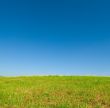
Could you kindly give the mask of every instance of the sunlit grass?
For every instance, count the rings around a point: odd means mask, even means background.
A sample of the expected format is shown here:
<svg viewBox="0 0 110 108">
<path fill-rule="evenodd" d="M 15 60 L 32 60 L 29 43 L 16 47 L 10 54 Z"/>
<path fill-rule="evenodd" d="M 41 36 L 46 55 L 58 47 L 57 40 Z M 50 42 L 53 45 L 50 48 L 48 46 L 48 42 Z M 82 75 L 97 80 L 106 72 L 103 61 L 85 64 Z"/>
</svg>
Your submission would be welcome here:
<svg viewBox="0 0 110 108">
<path fill-rule="evenodd" d="M 34 76 L 32 77 L 0 77 L 0 108 L 110 108 L 110 77 L 103 77 L 75 76 Z"/>
</svg>

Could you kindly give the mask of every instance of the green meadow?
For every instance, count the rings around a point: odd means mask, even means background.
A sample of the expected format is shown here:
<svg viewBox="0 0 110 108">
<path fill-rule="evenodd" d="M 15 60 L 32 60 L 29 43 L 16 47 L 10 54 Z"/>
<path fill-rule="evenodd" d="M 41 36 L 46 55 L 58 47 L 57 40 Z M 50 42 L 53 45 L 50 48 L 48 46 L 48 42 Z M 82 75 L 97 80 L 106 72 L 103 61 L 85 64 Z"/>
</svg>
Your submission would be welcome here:
<svg viewBox="0 0 110 108">
<path fill-rule="evenodd" d="M 31 76 L 29 77 L 0 77 L 0 108 L 110 108 L 110 77 L 105 77 L 85 76 Z"/>
</svg>

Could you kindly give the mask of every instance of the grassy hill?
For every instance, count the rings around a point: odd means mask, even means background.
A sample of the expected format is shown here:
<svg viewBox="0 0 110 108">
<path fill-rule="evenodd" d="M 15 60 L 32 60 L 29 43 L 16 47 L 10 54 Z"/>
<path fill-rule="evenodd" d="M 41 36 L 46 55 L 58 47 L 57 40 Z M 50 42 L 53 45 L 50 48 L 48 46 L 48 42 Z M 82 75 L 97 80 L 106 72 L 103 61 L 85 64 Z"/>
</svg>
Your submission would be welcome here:
<svg viewBox="0 0 110 108">
<path fill-rule="evenodd" d="M 110 108 L 110 77 L 100 77 L 80 76 L 34 76 L 32 77 L 0 77 L 0 108 Z"/>
</svg>

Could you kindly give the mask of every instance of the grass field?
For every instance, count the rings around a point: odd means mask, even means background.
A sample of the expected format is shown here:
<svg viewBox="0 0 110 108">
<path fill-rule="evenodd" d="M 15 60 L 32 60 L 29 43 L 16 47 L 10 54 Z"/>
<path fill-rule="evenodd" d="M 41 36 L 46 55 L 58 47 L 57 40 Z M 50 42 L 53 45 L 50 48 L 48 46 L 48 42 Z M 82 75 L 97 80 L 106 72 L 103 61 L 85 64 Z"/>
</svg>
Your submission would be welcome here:
<svg viewBox="0 0 110 108">
<path fill-rule="evenodd" d="M 110 108 L 110 77 L 99 77 L 79 76 L 34 76 L 32 77 L 0 77 L 0 108 Z"/>
</svg>

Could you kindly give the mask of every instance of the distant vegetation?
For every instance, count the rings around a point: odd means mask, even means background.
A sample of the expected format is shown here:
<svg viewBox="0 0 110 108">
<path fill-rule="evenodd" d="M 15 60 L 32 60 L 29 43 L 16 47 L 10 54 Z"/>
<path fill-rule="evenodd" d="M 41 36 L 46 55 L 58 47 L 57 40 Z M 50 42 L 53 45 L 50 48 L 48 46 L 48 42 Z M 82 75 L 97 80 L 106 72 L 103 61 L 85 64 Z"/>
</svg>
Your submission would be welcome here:
<svg viewBox="0 0 110 108">
<path fill-rule="evenodd" d="M 87 77 L 81 76 L 36 76 L 34 77 L 0 77 L 0 108 L 110 108 L 110 77 L 91 77 L 85 76 Z"/>
</svg>

